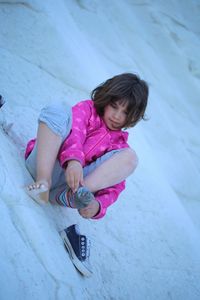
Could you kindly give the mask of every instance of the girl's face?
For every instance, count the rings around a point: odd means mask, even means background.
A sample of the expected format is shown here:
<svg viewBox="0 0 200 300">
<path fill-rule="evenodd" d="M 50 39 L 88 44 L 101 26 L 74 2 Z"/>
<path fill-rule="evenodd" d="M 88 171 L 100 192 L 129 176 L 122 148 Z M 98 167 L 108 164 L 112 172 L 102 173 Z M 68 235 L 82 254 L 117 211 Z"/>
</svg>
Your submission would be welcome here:
<svg viewBox="0 0 200 300">
<path fill-rule="evenodd" d="M 123 128 L 124 125 L 126 120 L 127 114 L 127 104 L 126 102 L 116 101 L 118 102 L 113 102 L 107 105 L 104 109 L 104 114 L 103 119 L 107 127 L 111 130 L 118 130 L 122 128 Z"/>
</svg>

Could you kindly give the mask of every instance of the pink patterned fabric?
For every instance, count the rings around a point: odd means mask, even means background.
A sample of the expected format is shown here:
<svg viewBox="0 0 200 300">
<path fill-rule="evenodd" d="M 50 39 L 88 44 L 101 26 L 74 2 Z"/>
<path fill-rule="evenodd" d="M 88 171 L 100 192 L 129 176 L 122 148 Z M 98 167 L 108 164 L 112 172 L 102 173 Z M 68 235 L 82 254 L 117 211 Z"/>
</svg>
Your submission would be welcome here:
<svg viewBox="0 0 200 300">
<path fill-rule="evenodd" d="M 68 161 L 74 159 L 80 161 L 83 167 L 89 164 L 106 153 L 112 150 L 130 147 L 127 143 L 128 133 L 121 130 L 113 131 L 106 127 L 106 125 L 101 117 L 97 113 L 92 100 L 84 100 L 72 107 L 72 114 L 73 118 L 72 123 L 72 129 L 69 135 L 64 142 L 61 147 L 58 155 L 58 159 L 62 167 L 65 167 Z M 120 193 L 125 187 L 125 180 L 123 182 L 97 192 L 95 195 L 96 200 L 100 202 L 100 212 L 93 218 L 96 219 L 102 218 L 105 214 L 108 207 L 116 201 Z M 26 148 L 25 158 L 27 158 L 33 148 L 35 143 L 35 139 L 28 142 L 27 149 Z"/>
</svg>

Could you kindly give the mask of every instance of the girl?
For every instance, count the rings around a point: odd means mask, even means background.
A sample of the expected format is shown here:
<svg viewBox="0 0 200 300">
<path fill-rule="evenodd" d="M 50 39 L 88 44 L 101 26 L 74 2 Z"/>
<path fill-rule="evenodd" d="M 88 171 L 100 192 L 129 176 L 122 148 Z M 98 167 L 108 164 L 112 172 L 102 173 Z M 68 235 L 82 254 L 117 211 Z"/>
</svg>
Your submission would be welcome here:
<svg viewBox="0 0 200 300">
<path fill-rule="evenodd" d="M 133 172 L 137 165 L 137 156 L 127 143 L 128 133 L 121 129 L 134 126 L 140 120 L 144 118 L 148 95 L 148 85 L 135 74 L 125 73 L 111 78 L 93 90 L 91 94 L 92 100 L 83 101 L 73 106 L 71 111 L 70 107 L 52 106 L 44 108 L 40 114 L 37 138 L 28 143 L 25 155 L 27 168 L 36 182 L 26 187 L 26 192 L 35 200 L 40 203 L 44 203 L 49 200 L 55 200 L 61 205 L 72 207 L 78 209 L 79 214 L 84 218 L 100 219 L 106 214 L 107 207 L 116 201 L 120 193 L 125 187 L 125 178 Z M 85 235 L 80 235 L 76 224 L 72 225 L 60 232 L 72 261 L 76 267 L 83 275 L 88 276 L 92 274 L 89 262 L 89 251 L 88 240 Z"/>
<path fill-rule="evenodd" d="M 133 172 L 137 165 L 138 160 L 136 154 L 129 146 L 127 142 L 128 137 L 128 133 L 121 129 L 132 127 L 144 117 L 148 96 L 148 85 L 135 74 L 125 73 L 113 77 L 93 90 L 91 94 L 92 100 L 87 100 L 80 102 L 72 107 L 72 111 L 69 107 L 54 106 L 50 106 L 43 109 L 40 114 L 37 139 L 31 140 L 27 146 L 25 155 L 26 161 L 26 165 L 35 182 L 27 186 L 26 191 L 36 201 L 43 203 L 54 199 L 61 205 L 77 208 L 81 217 L 96 219 L 102 218 L 106 213 L 107 207 L 116 201 L 120 193 L 125 187 L 125 179 Z"/>
</svg>

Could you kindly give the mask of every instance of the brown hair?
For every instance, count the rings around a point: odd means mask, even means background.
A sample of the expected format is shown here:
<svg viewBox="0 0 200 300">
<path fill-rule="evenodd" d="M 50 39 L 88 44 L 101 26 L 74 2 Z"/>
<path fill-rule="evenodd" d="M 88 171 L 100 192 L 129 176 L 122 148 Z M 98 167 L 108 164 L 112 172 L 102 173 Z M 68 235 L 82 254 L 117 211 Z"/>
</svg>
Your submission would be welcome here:
<svg viewBox="0 0 200 300">
<path fill-rule="evenodd" d="M 124 74 L 117 75 L 109 79 L 95 88 L 91 93 L 91 97 L 93 101 L 98 114 L 103 117 L 104 113 L 104 109 L 108 104 L 119 101 L 123 103 L 128 103 L 127 110 L 127 116 L 126 121 L 123 127 L 125 128 L 132 127 L 139 121 L 142 119 L 145 120 L 145 109 L 146 109 L 149 90 L 147 83 L 143 80 L 140 79 L 137 75 L 130 73 L 122 73 Z"/>
</svg>

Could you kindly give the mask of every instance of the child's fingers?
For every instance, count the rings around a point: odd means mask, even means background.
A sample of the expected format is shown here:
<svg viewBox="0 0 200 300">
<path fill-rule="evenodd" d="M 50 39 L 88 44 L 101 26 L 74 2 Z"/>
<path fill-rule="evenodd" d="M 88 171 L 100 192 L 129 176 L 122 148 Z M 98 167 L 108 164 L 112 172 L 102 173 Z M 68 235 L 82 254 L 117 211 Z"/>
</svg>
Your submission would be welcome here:
<svg viewBox="0 0 200 300">
<path fill-rule="evenodd" d="M 73 187 L 72 188 L 73 192 L 76 192 L 78 190 L 79 186 L 79 178 L 75 177 L 73 183 Z"/>
<path fill-rule="evenodd" d="M 71 172 L 67 174 L 66 179 L 68 186 L 73 190 L 71 191 L 75 191 L 75 188 L 76 190 L 78 184 L 78 180 L 76 176 L 77 175 Z"/>
<path fill-rule="evenodd" d="M 67 174 L 66 179 L 66 181 L 68 185 L 72 190 L 74 186 L 74 180 L 72 176 L 69 175 L 71 174 Z"/>
<path fill-rule="evenodd" d="M 80 185 L 83 186 L 84 186 L 83 171 L 80 178 Z"/>
<path fill-rule="evenodd" d="M 82 186 L 83 184 L 83 173 L 82 168 L 77 168 L 71 167 L 71 169 L 70 167 L 68 171 L 67 169 L 66 175 L 66 179 L 67 183 L 74 193 L 75 192 L 76 192 L 81 184 Z"/>
</svg>

